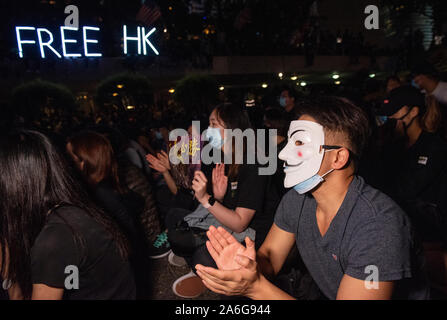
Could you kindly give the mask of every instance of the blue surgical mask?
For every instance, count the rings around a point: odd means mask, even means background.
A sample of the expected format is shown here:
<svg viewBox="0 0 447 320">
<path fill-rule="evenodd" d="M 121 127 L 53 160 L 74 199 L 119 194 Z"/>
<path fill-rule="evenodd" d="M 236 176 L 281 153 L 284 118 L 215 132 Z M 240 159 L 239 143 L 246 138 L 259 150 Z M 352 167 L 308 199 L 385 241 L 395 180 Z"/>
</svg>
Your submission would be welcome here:
<svg viewBox="0 0 447 320">
<path fill-rule="evenodd" d="M 209 127 L 206 132 L 206 137 L 211 145 L 215 148 L 217 149 L 221 149 L 224 143 L 224 141 L 221 136 L 220 131 L 220 129 L 216 128 Z"/>
<path fill-rule="evenodd" d="M 286 98 L 281 96 L 279 99 L 279 103 L 282 107 L 286 107 Z"/>
<path fill-rule="evenodd" d="M 294 190 L 298 192 L 299 194 L 303 194 L 308 192 L 312 190 L 318 186 L 318 185 L 324 181 L 324 177 L 333 171 L 335 169 L 332 169 L 326 173 L 322 176 L 316 174 L 308 179 L 294 186 Z"/>
</svg>

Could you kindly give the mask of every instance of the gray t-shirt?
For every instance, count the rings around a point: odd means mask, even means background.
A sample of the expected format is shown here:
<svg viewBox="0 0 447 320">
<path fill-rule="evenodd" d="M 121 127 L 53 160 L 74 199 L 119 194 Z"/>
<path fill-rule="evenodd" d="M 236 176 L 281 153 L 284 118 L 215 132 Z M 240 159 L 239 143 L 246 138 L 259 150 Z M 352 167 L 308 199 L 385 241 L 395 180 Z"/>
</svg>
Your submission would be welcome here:
<svg viewBox="0 0 447 320">
<path fill-rule="evenodd" d="M 301 195 L 292 189 L 283 198 L 277 210 L 275 218 L 275 224 L 284 231 L 295 234 L 297 246 L 304 263 L 315 281 L 323 293 L 330 299 L 335 299 L 337 294 L 340 282 L 344 274 L 360 280 L 371 280 L 372 271 L 377 267 L 378 275 L 378 281 L 399 281 L 395 288 L 393 299 L 427 299 L 429 294 L 428 286 L 423 266 L 423 258 L 414 244 L 409 219 L 396 203 L 386 195 L 366 184 L 362 178 L 356 176 L 351 183 L 344 200 L 325 235 L 321 236 L 316 219 L 316 200 L 309 194 Z"/>
</svg>

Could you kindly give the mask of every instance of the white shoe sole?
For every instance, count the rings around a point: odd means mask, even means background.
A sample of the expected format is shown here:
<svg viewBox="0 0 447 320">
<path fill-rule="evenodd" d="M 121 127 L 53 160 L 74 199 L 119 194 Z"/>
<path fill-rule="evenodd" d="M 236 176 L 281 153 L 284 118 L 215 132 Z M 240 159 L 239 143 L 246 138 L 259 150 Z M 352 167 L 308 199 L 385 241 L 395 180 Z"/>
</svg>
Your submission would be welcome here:
<svg viewBox="0 0 447 320">
<path fill-rule="evenodd" d="M 184 280 L 192 277 L 196 277 L 198 276 L 191 271 L 189 273 L 179 278 L 173 283 L 172 288 L 173 293 L 179 297 L 187 299 L 193 299 L 198 297 L 204 293 L 204 291 L 194 296 L 186 296 L 179 294 L 176 290 L 177 284 Z"/>
<path fill-rule="evenodd" d="M 170 248 L 168 251 L 159 255 L 155 256 L 151 256 L 148 258 L 153 259 L 159 259 L 164 257 L 170 254 L 172 251 Z"/>
<path fill-rule="evenodd" d="M 177 256 L 171 251 L 169 254 L 168 258 L 168 262 L 172 265 L 178 267 L 182 267 L 186 265 L 187 264 L 184 258 Z M 177 263 L 173 260 L 176 259 L 177 259 L 181 261 L 181 263 Z"/>
</svg>

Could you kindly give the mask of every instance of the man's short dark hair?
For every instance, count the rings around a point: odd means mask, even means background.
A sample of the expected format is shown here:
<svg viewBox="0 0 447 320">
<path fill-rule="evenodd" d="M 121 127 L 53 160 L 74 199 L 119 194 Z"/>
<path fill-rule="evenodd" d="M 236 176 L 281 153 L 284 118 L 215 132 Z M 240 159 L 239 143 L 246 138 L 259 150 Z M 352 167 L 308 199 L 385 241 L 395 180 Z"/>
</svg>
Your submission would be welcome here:
<svg viewBox="0 0 447 320">
<path fill-rule="evenodd" d="M 310 116 L 316 120 L 324 128 L 325 132 L 342 133 L 348 141 L 348 146 L 355 165 L 360 158 L 369 138 L 370 134 L 369 122 L 366 113 L 360 108 L 345 98 L 329 96 L 324 96 L 304 101 L 298 106 L 299 116 L 306 115 Z"/>
<path fill-rule="evenodd" d="M 287 91 L 290 98 L 291 97 L 292 99 L 292 96 L 295 100 L 296 101 L 298 97 L 298 94 L 296 90 L 292 87 L 285 85 L 286 86 L 282 86 L 281 89 L 280 93 L 284 92 L 282 91 Z"/>
</svg>

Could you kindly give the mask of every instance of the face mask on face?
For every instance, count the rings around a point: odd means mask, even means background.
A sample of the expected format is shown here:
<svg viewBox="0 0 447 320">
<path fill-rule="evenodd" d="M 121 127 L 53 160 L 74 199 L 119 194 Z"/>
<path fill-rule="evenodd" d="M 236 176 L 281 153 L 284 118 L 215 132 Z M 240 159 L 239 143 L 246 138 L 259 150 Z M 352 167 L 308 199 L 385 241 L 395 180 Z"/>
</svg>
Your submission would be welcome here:
<svg viewBox="0 0 447 320">
<path fill-rule="evenodd" d="M 342 148 L 338 146 L 328 146 L 324 145 L 324 132 L 322 126 L 314 122 L 301 120 L 291 122 L 288 135 L 289 139 L 287 145 L 279 154 L 279 158 L 285 161 L 284 170 L 286 176 L 284 182 L 286 188 L 294 187 L 300 193 L 304 193 L 310 191 L 323 181 L 323 177 L 331 172 L 332 170 L 321 176 L 317 174 L 321 166 L 325 151 Z"/>
<path fill-rule="evenodd" d="M 156 131 L 155 134 L 156 139 L 161 140 L 163 139 L 163 137 L 161 133 L 162 132 Z"/>
<path fill-rule="evenodd" d="M 286 98 L 281 96 L 279 99 L 279 103 L 282 107 L 286 107 Z"/>
<path fill-rule="evenodd" d="M 221 149 L 224 143 L 224 141 L 221 136 L 220 131 L 220 129 L 216 128 L 208 127 L 207 131 L 206 132 L 206 137 L 213 148 L 220 149 Z"/>
</svg>

